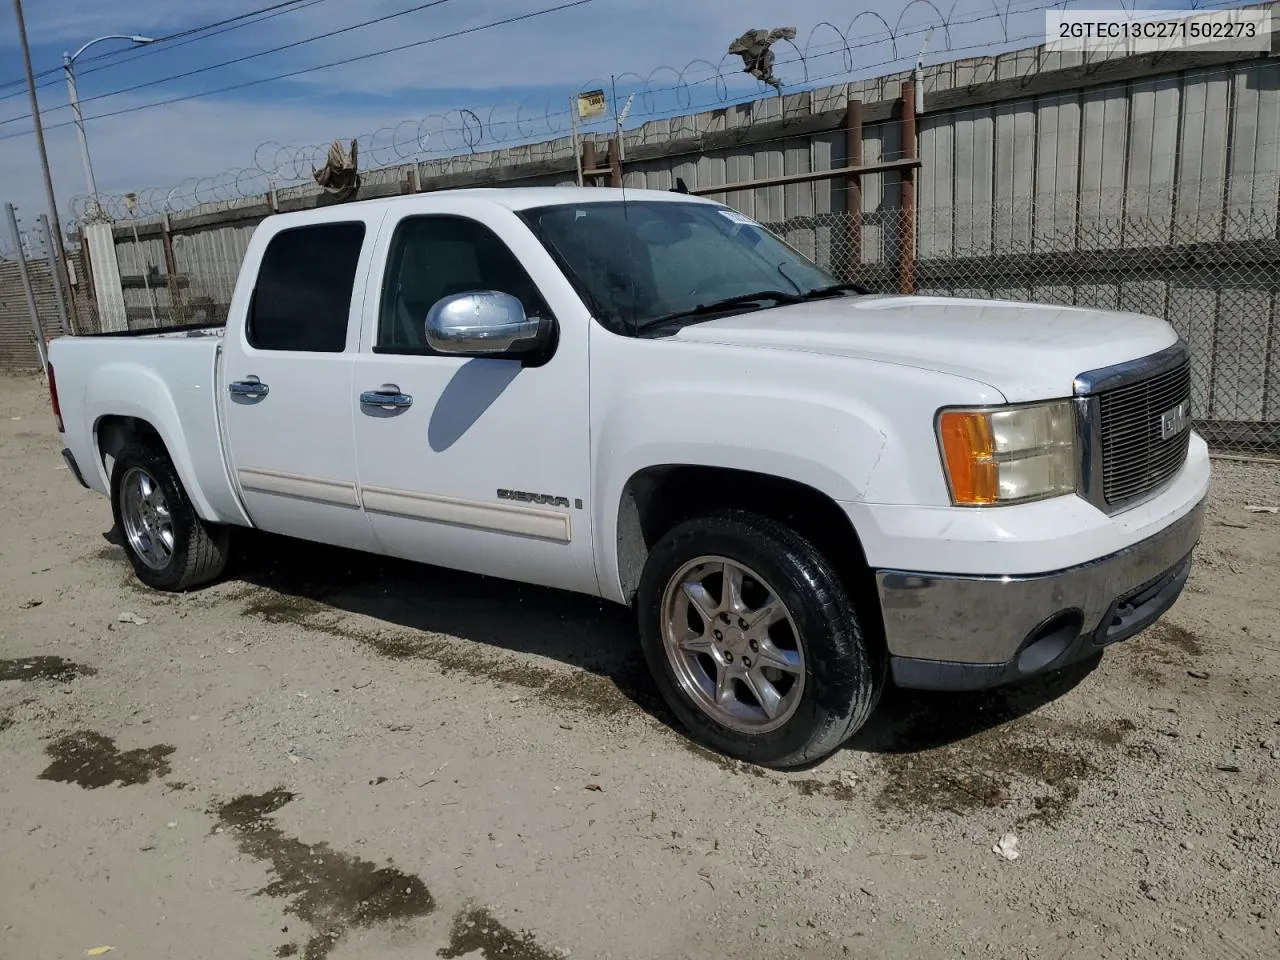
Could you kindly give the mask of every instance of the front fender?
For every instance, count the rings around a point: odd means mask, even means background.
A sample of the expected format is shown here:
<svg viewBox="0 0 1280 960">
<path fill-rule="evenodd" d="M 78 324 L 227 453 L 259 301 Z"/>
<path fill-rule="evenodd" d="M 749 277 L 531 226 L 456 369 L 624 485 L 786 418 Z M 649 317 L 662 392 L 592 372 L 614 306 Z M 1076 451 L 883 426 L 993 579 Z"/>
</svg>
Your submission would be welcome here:
<svg viewBox="0 0 1280 960">
<path fill-rule="evenodd" d="M 745 384 L 739 389 L 720 384 L 674 386 L 670 383 L 633 392 L 626 403 L 615 406 L 599 423 L 593 441 L 597 467 L 593 514 L 593 527 L 599 531 L 599 573 L 602 590 L 614 600 L 623 600 L 617 545 L 620 507 L 627 484 L 638 472 L 657 466 L 678 465 L 716 467 L 759 473 L 804 484 L 836 500 L 860 501 L 884 449 L 889 427 L 880 414 L 847 394 L 799 393 L 793 388 L 783 391 Z"/>
</svg>

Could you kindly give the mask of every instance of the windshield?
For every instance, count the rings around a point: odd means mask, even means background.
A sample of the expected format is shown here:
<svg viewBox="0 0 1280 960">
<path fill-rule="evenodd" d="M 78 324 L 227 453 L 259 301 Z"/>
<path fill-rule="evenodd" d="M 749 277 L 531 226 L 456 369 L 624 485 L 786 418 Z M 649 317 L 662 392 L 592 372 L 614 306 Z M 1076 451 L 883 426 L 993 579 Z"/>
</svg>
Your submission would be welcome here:
<svg viewBox="0 0 1280 960">
<path fill-rule="evenodd" d="M 687 314 L 709 304 L 762 291 L 776 291 L 801 297 L 837 284 L 835 278 L 756 223 L 733 210 L 708 203 L 642 200 L 567 204 L 524 210 L 521 216 L 565 270 L 580 295 L 607 327 L 619 334 L 634 334 L 668 317 L 692 320 Z M 758 309 L 762 304 L 748 302 L 727 307 L 722 311 Z"/>
</svg>

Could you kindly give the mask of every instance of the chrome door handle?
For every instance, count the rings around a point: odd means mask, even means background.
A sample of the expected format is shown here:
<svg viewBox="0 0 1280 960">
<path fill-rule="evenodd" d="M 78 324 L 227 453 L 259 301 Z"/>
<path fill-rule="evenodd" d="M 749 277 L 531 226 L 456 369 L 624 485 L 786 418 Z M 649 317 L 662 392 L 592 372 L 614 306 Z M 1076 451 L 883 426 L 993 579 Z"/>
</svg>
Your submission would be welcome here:
<svg viewBox="0 0 1280 960">
<path fill-rule="evenodd" d="M 361 405 L 376 406 L 386 408 L 406 408 L 412 405 L 412 397 L 401 392 L 398 386 L 394 384 L 384 384 L 379 389 L 362 392 L 360 396 Z"/>
<path fill-rule="evenodd" d="M 255 376 L 250 376 L 246 380 L 231 382 L 228 387 L 230 393 L 237 396 L 258 397 L 266 396 L 269 392 L 268 384 L 263 383 Z"/>
</svg>

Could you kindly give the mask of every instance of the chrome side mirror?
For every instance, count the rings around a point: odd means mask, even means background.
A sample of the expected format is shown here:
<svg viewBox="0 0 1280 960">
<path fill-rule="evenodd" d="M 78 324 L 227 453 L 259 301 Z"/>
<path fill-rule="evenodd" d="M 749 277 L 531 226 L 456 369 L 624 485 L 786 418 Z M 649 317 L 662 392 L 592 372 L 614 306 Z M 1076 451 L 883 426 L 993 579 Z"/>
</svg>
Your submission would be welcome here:
<svg viewBox="0 0 1280 960">
<path fill-rule="evenodd" d="M 498 291 L 474 291 L 447 296 L 436 302 L 428 312 L 425 323 L 425 334 L 428 345 L 437 352 L 458 355 L 486 355 L 529 352 L 546 340 L 546 325 L 538 318 L 527 318 L 522 303 L 516 297 Z"/>
</svg>

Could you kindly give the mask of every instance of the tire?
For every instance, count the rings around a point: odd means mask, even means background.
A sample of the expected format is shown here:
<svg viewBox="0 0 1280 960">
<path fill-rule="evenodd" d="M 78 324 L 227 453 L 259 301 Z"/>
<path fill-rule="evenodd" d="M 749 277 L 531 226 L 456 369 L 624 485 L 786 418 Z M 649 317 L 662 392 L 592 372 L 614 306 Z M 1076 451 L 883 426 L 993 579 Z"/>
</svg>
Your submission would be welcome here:
<svg viewBox="0 0 1280 960">
<path fill-rule="evenodd" d="M 852 601 L 832 567 L 813 545 L 786 526 L 751 513 L 733 511 L 699 517 L 678 525 L 659 540 L 648 557 L 636 597 L 642 649 L 665 701 L 697 742 L 736 759 L 780 770 L 820 761 L 851 737 L 872 715 L 885 683 L 887 658 L 866 640 Z M 713 570 L 725 561 L 740 569 L 742 581 L 735 614 L 725 610 L 724 575 Z M 769 608 L 778 619 L 778 607 L 769 601 L 781 601 L 781 619 L 763 632 L 749 620 Z M 738 675 L 721 685 L 715 679 L 735 664 Z M 723 707 L 718 693 L 732 690 Z M 772 693 L 760 681 L 768 678 Z"/>
<path fill-rule="evenodd" d="M 218 578 L 225 569 L 230 551 L 230 529 L 224 526 L 208 524 L 196 514 L 168 455 L 164 450 L 151 445 L 131 444 L 120 451 L 112 467 L 111 500 L 116 526 L 123 536 L 125 550 L 138 579 L 155 590 L 183 591 Z M 143 486 L 153 491 L 149 498 L 140 492 Z"/>
</svg>

